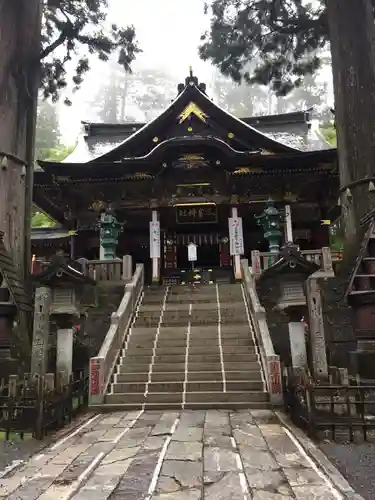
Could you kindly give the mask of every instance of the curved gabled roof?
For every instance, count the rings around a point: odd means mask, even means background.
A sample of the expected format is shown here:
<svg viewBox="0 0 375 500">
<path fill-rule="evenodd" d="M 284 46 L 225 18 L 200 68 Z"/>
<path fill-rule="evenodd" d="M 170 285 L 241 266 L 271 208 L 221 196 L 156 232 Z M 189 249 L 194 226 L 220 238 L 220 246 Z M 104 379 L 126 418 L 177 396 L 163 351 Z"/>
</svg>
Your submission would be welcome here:
<svg viewBox="0 0 375 500">
<path fill-rule="evenodd" d="M 108 161 L 114 161 L 124 158 L 129 158 L 135 156 L 141 156 L 145 154 L 145 145 L 149 145 L 149 150 L 155 145 L 151 142 L 160 136 L 163 140 L 168 137 L 162 137 L 170 127 L 178 123 L 178 118 L 191 102 L 198 106 L 207 118 L 207 125 L 219 124 L 234 135 L 235 138 L 245 144 L 250 151 L 253 148 L 263 148 L 271 151 L 275 153 L 290 152 L 296 152 L 298 149 L 283 144 L 270 138 L 253 127 L 240 120 L 216 105 L 191 81 L 164 112 L 135 132 L 114 148 L 89 162 L 94 163 Z"/>
</svg>

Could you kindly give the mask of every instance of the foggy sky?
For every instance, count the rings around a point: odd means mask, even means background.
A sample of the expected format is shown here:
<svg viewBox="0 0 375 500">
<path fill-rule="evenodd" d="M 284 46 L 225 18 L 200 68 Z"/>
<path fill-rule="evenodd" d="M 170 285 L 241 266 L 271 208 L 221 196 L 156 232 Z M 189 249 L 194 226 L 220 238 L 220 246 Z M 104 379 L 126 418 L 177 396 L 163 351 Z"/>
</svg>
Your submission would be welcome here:
<svg viewBox="0 0 375 500">
<path fill-rule="evenodd" d="M 197 52 L 202 32 L 207 28 L 210 19 L 203 14 L 203 0 L 109 0 L 109 13 L 108 22 L 115 22 L 120 25 L 134 24 L 142 51 L 132 66 L 134 71 L 143 67 L 161 69 L 177 77 L 178 81 L 183 81 L 188 74 L 189 66 L 193 66 L 194 72 L 203 82 L 212 72 L 212 68 L 209 63 L 205 63 L 199 59 Z M 81 91 L 73 97 L 73 106 L 69 109 L 60 104 L 61 125 L 64 142 L 71 144 L 75 140 L 80 128 L 80 121 L 88 118 L 90 111 L 87 103 L 95 94 L 95 88 L 99 78 L 106 70 L 106 65 L 92 60 L 92 71 L 85 77 L 85 82 Z"/>
</svg>

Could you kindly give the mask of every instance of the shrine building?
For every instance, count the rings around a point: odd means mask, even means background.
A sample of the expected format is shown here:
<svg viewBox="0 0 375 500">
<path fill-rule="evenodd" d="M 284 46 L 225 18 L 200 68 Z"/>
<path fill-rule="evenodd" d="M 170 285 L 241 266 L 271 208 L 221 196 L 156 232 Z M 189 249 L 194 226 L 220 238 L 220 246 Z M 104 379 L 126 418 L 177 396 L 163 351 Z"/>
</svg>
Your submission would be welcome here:
<svg viewBox="0 0 375 500">
<path fill-rule="evenodd" d="M 187 247 L 190 242 L 198 246 L 195 266 L 205 269 L 232 269 L 233 243 L 245 258 L 250 258 L 252 249 L 266 252 L 273 243 L 259 219 L 267 204 L 286 216 L 281 221 L 279 246 L 292 237 L 302 250 L 311 250 L 329 246 L 329 230 L 321 220 L 334 219 L 340 210 L 337 204 L 339 185 L 336 148 L 332 150 L 312 124 L 312 109 L 279 115 L 237 118 L 218 107 L 206 93 L 206 86 L 191 73 L 179 87 L 176 97 L 165 111 L 151 122 L 111 124 L 84 122 L 84 130 L 73 153 L 62 163 L 39 161 L 40 168 L 35 172 L 34 204 L 57 221 L 57 227 L 33 230 L 32 241 L 34 255 L 45 258 L 63 248 L 73 258 L 104 259 L 132 255 L 134 263 L 144 263 L 148 282 L 190 267 Z M 242 227 L 234 228 L 239 220 Z"/>
</svg>

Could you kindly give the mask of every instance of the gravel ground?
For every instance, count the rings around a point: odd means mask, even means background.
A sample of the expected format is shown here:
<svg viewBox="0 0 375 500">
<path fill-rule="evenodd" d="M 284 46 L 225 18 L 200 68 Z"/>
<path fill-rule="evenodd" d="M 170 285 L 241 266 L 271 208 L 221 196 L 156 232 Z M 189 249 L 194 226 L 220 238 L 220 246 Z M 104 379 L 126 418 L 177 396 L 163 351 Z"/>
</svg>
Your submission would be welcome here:
<svg viewBox="0 0 375 500">
<path fill-rule="evenodd" d="M 6 467 L 11 465 L 15 461 L 26 460 L 35 453 L 36 453 L 47 444 L 44 442 L 40 442 L 32 439 L 28 439 L 24 441 L 10 441 L 0 440 L 0 474 Z"/>
<path fill-rule="evenodd" d="M 375 500 L 375 443 L 351 444 L 321 443 L 320 447 L 332 463 L 336 466 L 356 491 L 367 500 Z"/>
</svg>

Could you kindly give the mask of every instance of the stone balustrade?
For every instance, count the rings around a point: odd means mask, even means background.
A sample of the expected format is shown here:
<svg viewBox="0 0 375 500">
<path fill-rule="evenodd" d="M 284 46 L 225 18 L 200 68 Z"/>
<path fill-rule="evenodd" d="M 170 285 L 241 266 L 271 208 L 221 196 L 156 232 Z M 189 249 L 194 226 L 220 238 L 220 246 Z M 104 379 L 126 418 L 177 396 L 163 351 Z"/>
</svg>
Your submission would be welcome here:
<svg viewBox="0 0 375 500">
<path fill-rule="evenodd" d="M 267 390 L 268 390 L 271 404 L 276 405 L 283 405 L 283 400 L 282 378 L 280 356 L 276 354 L 268 327 L 265 309 L 261 306 L 256 289 L 254 277 L 249 268 L 247 259 L 241 260 L 242 277 L 246 300 L 250 317 L 259 350 L 260 357 L 266 381 Z"/>
<path fill-rule="evenodd" d="M 143 264 L 138 264 L 131 281 L 125 285 L 125 290 L 123 298 L 117 311 L 112 314 L 109 328 L 103 343 L 97 357 L 91 358 L 90 363 L 90 387 L 89 402 L 90 406 L 100 405 L 103 401 L 111 376 L 132 321 L 133 314 L 142 295 L 144 284 L 144 268 Z"/>
</svg>

